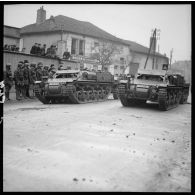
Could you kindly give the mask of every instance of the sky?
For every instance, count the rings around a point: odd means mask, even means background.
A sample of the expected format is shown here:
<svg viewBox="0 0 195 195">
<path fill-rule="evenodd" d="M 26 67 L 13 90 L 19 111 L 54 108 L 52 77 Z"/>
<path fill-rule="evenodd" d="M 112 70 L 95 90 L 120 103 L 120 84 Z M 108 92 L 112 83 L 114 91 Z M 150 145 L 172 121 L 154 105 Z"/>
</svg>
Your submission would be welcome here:
<svg viewBox="0 0 195 195">
<path fill-rule="evenodd" d="M 144 46 L 149 47 L 149 41 L 152 29 L 156 28 L 160 30 L 160 40 L 158 40 L 157 45 L 159 45 L 159 50 L 161 54 L 167 53 L 165 54 L 170 58 L 170 52 L 173 48 L 173 53 L 172 62 L 180 60 L 191 60 L 191 4 L 39 4 L 18 4 L 4 5 L 4 25 L 12 26 L 21 28 L 22 27 L 36 22 L 36 17 L 37 11 L 42 5 L 46 11 L 46 20 L 52 15 L 54 16 L 61 15 L 67 16 L 78 20 L 90 22 L 111 34 L 119 38 L 134 41 Z"/>
</svg>

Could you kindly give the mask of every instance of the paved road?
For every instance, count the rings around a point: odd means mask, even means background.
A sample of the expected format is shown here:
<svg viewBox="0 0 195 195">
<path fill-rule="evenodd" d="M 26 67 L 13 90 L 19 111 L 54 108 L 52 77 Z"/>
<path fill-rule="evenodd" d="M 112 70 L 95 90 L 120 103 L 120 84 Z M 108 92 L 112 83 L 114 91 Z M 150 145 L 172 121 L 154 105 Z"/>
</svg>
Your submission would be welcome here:
<svg viewBox="0 0 195 195">
<path fill-rule="evenodd" d="M 166 192 L 168 191 L 175 192 L 191 191 L 191 104 L 186 104 L 165 112 L 158 110 L 158 106 L 154 104 L 150 104 L 143 107 L 137 107 L 127 108 L 122 106 L 119 100 L 113 100 L 111 99 L 105 102 L 81 105 L 62 104 L 50 105 L 44 105 L 40 102 L 36 100 L 17 103 L 13 102 L 4 104 L 3 155 L 3 183 L 4 191 L 123 191 Z"/>
</svg>

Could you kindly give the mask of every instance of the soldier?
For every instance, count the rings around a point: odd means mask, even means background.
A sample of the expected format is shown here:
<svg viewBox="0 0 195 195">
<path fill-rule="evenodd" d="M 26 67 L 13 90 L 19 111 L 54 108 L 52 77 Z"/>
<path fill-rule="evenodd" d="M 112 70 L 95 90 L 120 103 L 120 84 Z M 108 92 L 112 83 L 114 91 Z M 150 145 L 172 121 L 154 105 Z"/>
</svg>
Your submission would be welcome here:
<svg viewBox="0 0 195 195">
<path fill-rule="evenodd" d="M 47 81 L 49 73 L 48 68 L 49 70 L 49 66 L 45 65 L 42 72 L 42 77 L 43 81 Z"/>
<path fill-rule="evenodd" d="M 56 72 L 55 68 L 51 69 L 49 73 L 48 78 L 53 78 L 53 76 Z"/>
<path fill-rule="evenodd" d="M 49 73 L 55 66 L 54 64 L 51 64 L 49 70 L 48 69 Z"/>
<path fill-rule="evenodd" d="M 19 62 L 18 65 L 17 69 L 14 71 L 14 79 L 15 83 L 16 95 L 16 100 L 21 100 L 21 97 L 20 97 L 22 93 L 23 77 L 23 71 L 21 70 L 22 64 L 23 63 Z"/>
<path fill-rule="evenodd" d="M 62 70 L 63 68 L 63 64 L 60 64 L 58 68 L 58 70 Z"/>
<path fill-rule="evenodd" d="M 27 60 L 25 60 L 24 63 L 24 83 L 25 97 L 31 98 L 29 92 L 30 83 L 29 80 L 29 64 Z"/>
<path fill-rule="evenodd" d="M 12 64 L 8 63 L 6 65 L 6 71 L 4 71 L 4 78 L 5 92 L 5 97 L 7 101 L 10 100 L 9 95 L 11 88 L 13 84 L 13 81 L 11 69 L 11 65 Z"/>
<path fill-rule="evenodd" d="M 42 81 L 43 70 L 42 69 L 43 64 L 40 62 L 39 62 L 37 66 L 36 72 L 36 76 L 38 81 Z"/>
<path fill-rule="evenodd" d="M 28 84 L 28 71 L 26 65 L 23 63 L 20 70 L 21 78 L 21 82 L 22 80 L 21 85 L 21 89 L 22 95 L 24 99 L 27 99 L 26 93 L 26 89 Z"/>
<path fill-rule="evenodd" d="M 30 64 L 29 77 L 30 90 L 32 90 L 32 96 L 35 96 L 34 91 L 34 86 L 36 79 L 37 81 L 36 74 L 36 69 L 35 71 L 36 67 L 36 63 L 33 62 Z"/>
<path fill-rule="evenodd" d="M 30 51 L 30 54 L 36 54 L 37 50 L 37 43 L 35 43 L 32 47 Z"/>
<path fill-rule="evenodd" d="M 49 66 L 45 65 L 43 69 L 43 73 L 42 71 L 43 75 L 44 76 L 48 76 L 49 72 L 48 69 L 49 71 Z"/>
</svg>

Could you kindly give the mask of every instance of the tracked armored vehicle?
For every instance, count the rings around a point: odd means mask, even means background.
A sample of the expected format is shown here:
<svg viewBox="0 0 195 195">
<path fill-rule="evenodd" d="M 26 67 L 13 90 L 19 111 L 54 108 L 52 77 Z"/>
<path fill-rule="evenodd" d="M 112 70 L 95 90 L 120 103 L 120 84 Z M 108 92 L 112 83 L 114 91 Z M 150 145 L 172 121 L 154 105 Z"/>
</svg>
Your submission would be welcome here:
<svg viewBox="0 0 195 195">
<path fill-rule="evenodd" d="M 35 86 L 35 94 L 38 99 L 44 104 L 55 103 L 72 103 L 76 104 L 103 101 L 107 100 L 108 97 L 111 92 L 113 83 L 115 78 L 108 72 L 92 72 L 84 70 L 83 71 L 75 70 L 58 70 L 53 76 L 53 77 L 44 82 L 42 81 L 36 81 Z"/>
<path fill-rule="evenodd" d="M 118 87 L 119 89 L 120 80 L 123 80 L 127 78 L 128 77 L 124 74 L 119 76 L 114 76 L 114 81 L 112 86 L 112 90 L 113 98 L 115 99 L 119 99 L 119 91 Z"/>
<path fill-rule="evenodd" d="M 139 70 L 137 75 L 135 78 L 127 77 L 129 79 L 120 81 L 119 90 L 119 97 L 121 102 L 123 106 L 131 106 L 146 103 L 147 100 L 159 103 L 159 109 L 164 110 L 168 110 L 177 106 L 180 104 L 186 103 L 189 93 L 189 84 L 185 82 L 184 77 L 179 74 L 171 74 L 165 71 L 149 70 Z"/>
<path fill-rule="evenodd" d="M 172 72 L 168 68 L 168 64 L 163 64 L 161 70 L 154 69 L 155 55 L 155 49 L 153 49 L 153 59 L 152 70 L 146 69 L 147 64 L 149 56 L 151 55 L 151 50 L 152 46 L 157 44 L 152 42 L 156 40 L 156 28 L 153 34 L 152 40 L 146 60 L 145 65 L 143 70 L 140 70 L 138 64 L 134 63 L 131 64 L 129 73 L 130 76 L 126 79 L 121 80 L 119 86 L 119 97 L 121 102 L 123 106 L 131 106 L 146 103 L 148 100 L 153 102 L 157 102 L 159 105 L 159 109 L 164 110 L 168 110 L 177 106 L 180 104 L 186 103 L 189 93 L 189 88 L 190 84 L 185 82 L 184 78 L 181 74 Z"/>
</svg>

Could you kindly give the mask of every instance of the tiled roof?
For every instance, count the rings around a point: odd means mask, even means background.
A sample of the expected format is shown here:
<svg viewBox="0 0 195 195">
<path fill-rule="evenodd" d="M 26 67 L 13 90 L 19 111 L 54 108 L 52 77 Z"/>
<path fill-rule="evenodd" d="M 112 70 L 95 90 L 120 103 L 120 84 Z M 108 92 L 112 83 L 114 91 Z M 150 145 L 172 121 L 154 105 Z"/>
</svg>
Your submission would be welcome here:
<svg viewBox="0 0 195 195">
<path fill-rule="evenodd" d="M 4 36 L 15 38 L 18 38 L 19 40 L 20 36 L 20 29 L 15 27 L 8 26 L 4 25 Z"/>
<path fill-rule="evenodd" d="M 86 35 L 99 38 L 117 42 L 120 42 L 120 39 L 110 34 L 94 25 L 88 22 L 81 21 L 65 16 L 59 15 L 55 17 L 53 17 L 53 21 L 54 21 L 52 24 L 52 19 L 47 19 L 44 23 L 37 25 L 36 23 L 34 24 L 28 25 L 23 27 L 20 32 L 22 34 L 38 33 L 43 32 L 50 32 L 59 31 L 62 29 L 67 32 L 70 32 L 79 34 Z"/>
</svg>

